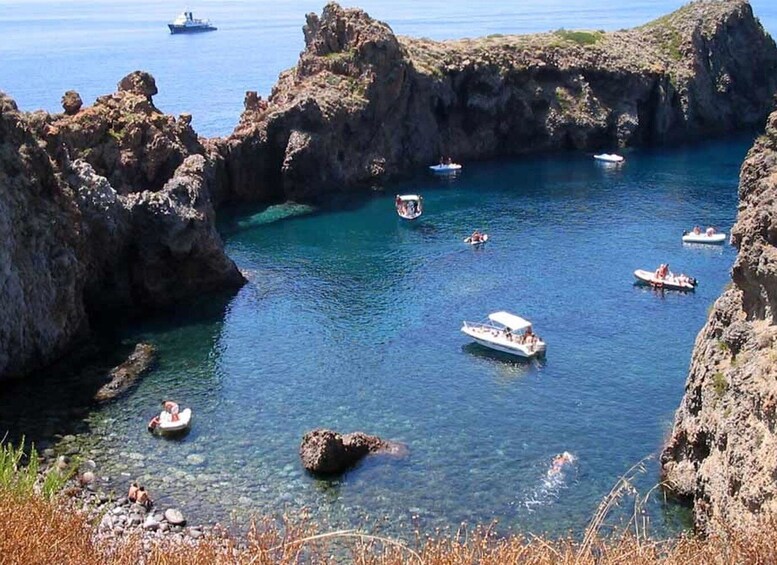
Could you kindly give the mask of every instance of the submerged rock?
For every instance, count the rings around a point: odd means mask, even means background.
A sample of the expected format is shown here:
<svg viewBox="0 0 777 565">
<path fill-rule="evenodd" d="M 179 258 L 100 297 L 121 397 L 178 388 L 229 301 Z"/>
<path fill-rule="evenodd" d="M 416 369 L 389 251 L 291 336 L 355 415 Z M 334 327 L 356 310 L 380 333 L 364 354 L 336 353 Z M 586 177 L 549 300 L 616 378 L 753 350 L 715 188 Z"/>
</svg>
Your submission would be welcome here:
<svg viewBox="0 0 777 565">
<path fill-rule="evenodd" d="M 340 474 L 357 463 L 368 454 L 382 452 L 399 454 L 403 452 L 398 444 L 386 441 L 378 437 L 358 432 L 342 435 L 331 430 L 323 429 L 316 429 L 304 434 L 300 447 L 300 456 L 303 466 L 309 471 L 316 474 Z"/>
<path fill-rule="evenodd" d="M 128 391 L 146 371 L 148 371 L 154 363 L 156 355 L 156 349 L 153 345 L 146 343 L 139 343 L 127 359 L 120 365 L 112 369 L 109 374 L 110 381 L 100 388 L 94 397 L 98 402 L 102 402 L 114 399 Z"/>
</svg>

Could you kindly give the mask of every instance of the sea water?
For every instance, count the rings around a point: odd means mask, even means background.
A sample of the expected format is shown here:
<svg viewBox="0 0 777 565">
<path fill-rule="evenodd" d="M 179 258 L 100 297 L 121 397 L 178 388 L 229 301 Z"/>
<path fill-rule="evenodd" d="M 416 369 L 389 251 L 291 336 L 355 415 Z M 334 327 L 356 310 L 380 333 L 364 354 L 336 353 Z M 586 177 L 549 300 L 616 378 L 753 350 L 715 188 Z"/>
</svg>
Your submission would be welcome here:
<svg viewBox="0 0 777 565">
<path fill-rule="evenodd" d="M 195 129 L 203 136 L 227 135 L 237 124 L 246 90 L 254 90 L 267 97 L 280 72 L 294 65 L 304 46 L 302 28 L 307 12 L 320 13 L 326 0 L 200 0 L 189 4 L 154 0 L 72 0 L 66 3 L 49 0 L 0 0 L 0 89 L 13 96 L 23 110 L 61 111 L 60 99 L 65 90 L 76 89 L 88 105 L 98 96 L 113 92 L 122 76 L 140 68 L 154 75 L 160 93 L 153 100 L 162 111 L 172 114 L 191 112 Z M 668 13 L 685 3 L 681 0 L 632 1 L 548 0 L 466 2 L 445 0 L 366 0 L 340 3 L 344 6 L 358 5 L 374 17 L 388 23 L 396 33 L 439 40 L 491 35 L 541 32 L 560 28 L 616 30 L 640 25 Z M 187 6 L 198 17 L 209 18 L 219 29 L 215 32 L 172 36 L 165 25 Z M 771 33 L 777 32 L 777 4 L 771 0 L 751 0 L 755 13 Z"/>
<path fill-rule="evenodd" d="M 605 494 L 631 466 L 659 453 L 682 395 L 694 339 L 727 281 L 735 253 L 730 246 L 683 246 L 681 232 L 697 224 L 729 231 L 735 218 L 738 170 L 752 135 L 690 146 L 628 152 L 623 166 L 607 166 L 581 154 L 528 157 L 511 161 L 468 163 L 457 177 L 436 177 L 422 170 L 406 180 L 317 209 L 296 205 L 222 212 L 219 226 L 229 253 L 249 279 L 235 296 L 211 298 L 125 330 L 119 354 L 144 339 L 159 347 L 159 364 L 130 394 L 100 409 L 86 403 L 90 391 L 79 380 L 47 375 L 2 389 L 0 427 L 45 443 L 54 433 L 77 432 L 79 449 L 118 490 L 132 478 L 142 480 L 163 506 L 180 506 L 192 521 L 246 519 L 253 514 L 306 512 L 325 526 L 359 526 L 398 533 L 496 521 L 500 530 L 581 532 Z M 277 73 L 293 63 L 301 47 L 302 14 L 321 7 L 310 3 L 201 2 L 193 11 L 216 21 L 218 32 L 188 37 L 169 36 L 163 24 L 174 16 L 162 2 L 4 2 L 0 23 L 0 87 L 16 97 L 23 109 L 56 108 L 61 91 L 75 87 L 87 100 L 109 91 L 122 75 L 139 67 L 154 73 L 161 90 L 155 102 L 167 112 L 192 111 L 201 134 L 225 134 L 236 121 L 245 89 L 267 92 Z M 613 29 L 638 24 L 674 8 L 679 2 L 632 3 L 605 10 L 582 2 L 501 4 L 366 2 L 362 5 L 403 33 L 439 38 L 579 27 Z M 364 431 L 407 444 L 406 458 L 371 457 L 340 478 L 319 480 L 302 471 L 297 450 L 303 433 L 316 427 Z M 458 332 L 463 320 L 476 321 L 501 308 L 529 318 L 548 346 L 546 359 L 524 362 L 488 352 Z M 150 436 L 144 428 L 166 396 L 195 409 L 192 431 L 174 442 Z M 654 269 L 660 262 L 701 281 L 695 293 L 659 292 L 634 285 L 633 269 Z M 655 495 L 646 507 L 655 532 L 667 533 L 687 525 L 687 516 Z M 423 193 L 426 212 L 413 223 L 397 218 L 393 205 L 395 193 Z M 653 458 L 635 483 L 644 495 L 658 482 L 658 468 Z M 476 228 L 490 234 L 489 244 L 477 250 L 462 242 Z M 553 457 L 567 450 L 575 461 L 552 474 Z M 755 8 L 775 16 L 768 4 L 754 2 Z"/>
</svg>

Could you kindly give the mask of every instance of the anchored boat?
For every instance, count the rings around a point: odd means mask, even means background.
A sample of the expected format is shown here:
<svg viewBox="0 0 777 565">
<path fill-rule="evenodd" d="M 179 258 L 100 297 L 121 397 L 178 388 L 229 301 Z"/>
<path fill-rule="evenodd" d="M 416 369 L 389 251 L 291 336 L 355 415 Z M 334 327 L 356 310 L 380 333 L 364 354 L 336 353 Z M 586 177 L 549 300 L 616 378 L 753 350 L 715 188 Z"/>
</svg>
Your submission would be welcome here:
<svg viewBox="0 0 777 565">
<path fill-rule="evenodd" d="M 719 244 L 725 242 L 726 238 L 726 234 L 717 232 L 712 228 L 708 228 L 705 232 L 695 229 L 690 232 L 684 232 L 681 240 L 685 243 Z"/>
<path fill-rule="evenodd" d="M 616 163 L 620 163 L 625 160 L 623 156 L 615 154 L 608 154 L 604 153 L 602 154 L 598 154 L 594 155 L 594 159 L 605 162 Z"/>
<path fill-rule="evenodd" d="M 162 434 L 174 434 L 188 429 L 191 423 L 192 413 L 191 408 L 187 408 L 175 415 L 167 411 L 162 411 L 160 415 L 151 420 L 148 426 L 149 431 L 154 432 L 158 432 Z M 172 418 L 177 415 L 176 419 Z"/>
<path fill-rule="evenodd" d="M 397 195 L 395 201 L 395 205 L 397 213 L 402 219 L 413 220 L 421 216 L 423 212 L 423 198 L 418 195 Z"/>
<path fill-rule="evenodd" d="M 193 13 L 190 11 L 185 11 L 178 16 L 174 21 L 168 24 L 171 34 L 192 33 L 211 31 L 217 30 L 217 28 L 211 24 L 209 20 L 205 19 L 198 19 L 193 17 Z"/>
<path fill-rule="evenodd" d="M 503 311 L 499 311 L 489 314 L 487 321 L 475 323 L 464 321 L 461 331 L 483 346 L 498 351 L 524 358 L 529 358 L 546 353 L 546 343 L 533 333 L 531 322 L 513 314 Z"/>
<path fill-rule="evenodd" d="M 462 169 L 462 165 L 455 163 L 441 163 L 437 165 L 429 166 L 430 170 L 436 173 L 444 174 L 448 174 L 457 172 Z"/>
<path fill-rule="evenodd" d="M 660 267 L 658 271 L 648 271 L 639 269 L 634 271 L 634 275 L 639 283 L 646 284 L 656 288 L 685 291 L 693 291 L 698 283 L 696 279 L 683 274 L 676 275 L 667 270 L 665 274 L 659 273 Z"/>
</svg>

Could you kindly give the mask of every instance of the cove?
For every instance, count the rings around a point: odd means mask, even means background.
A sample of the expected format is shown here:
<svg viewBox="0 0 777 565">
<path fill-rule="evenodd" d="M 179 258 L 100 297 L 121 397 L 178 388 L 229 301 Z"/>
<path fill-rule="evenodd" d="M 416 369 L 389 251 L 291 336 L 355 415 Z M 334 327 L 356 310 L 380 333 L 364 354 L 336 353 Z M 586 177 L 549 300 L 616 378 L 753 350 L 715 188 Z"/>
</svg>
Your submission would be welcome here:
<svg viewBox="0 0 777 565">
<path fill-rule="evenodd" d="M 241 521 L 252 514 L 307 512 L 321 527 L 368 526 L 379 531 L 409 533 L 416 527 L 454 529 L 461 523 L 499 522 L 499 528 L 559 534 L 583 530 L 602 497 L 629 466 L 660 449 L 684 387 L 693 342 L 710 306 L 725 285 L 735 253 L 729 246 L 690 247 L 680 244 L 682 231 L 698 223 L 729 231 L 735 217 L 738 169 L 752 138 L 747 137 L 677 148 L 630 152 L 623 167 L 597 165 L 589 155 L 559 155 L 465 165 L 462 175 L 448 180 L 424 173 L 318 210 L 292 206 L 222 217 L 222 232 L 228 252 L 250 281 L 233 299 L 182 310 L 173 318 L 133 326 L 122 338 L 128 344 L 147 339 L 159 347 L 159 364 L 129 396 L 84 416 L 88 427 L 78 442 L 119 491 L 134 477 L 197 520 Z M 360 430 L 406 443 L 410 452 L 406 459 L 370 458 L 338 480 L 317 480 L 303 473 L 296 451 L 304 431 L 322 426 L 344 431 Z M 472 344 L 459 330 L 462 320 L 478 320 L 500 308 L 530 318 L 549 346 L 545 361 L 525 363 L 494 355 Z M 166 395 L 195 410 L 193 431 L 177 442 L 149 436 L 144 427 Z M 634 268 L 655 268 L 661 261 L 700 280 L 695 294 L 660 293 L 632 285 Z M 648 509 L 655 533 L 669 533 L 687 525 L 679 509 L 656 500 Z M 392 210 L 395 193 L 423 193 L 426 212 L 415 224 L 401 221 Z M 561 477 L 547 476 L 553 456 L 566 450 L 578 459 Z M 461 241 L 477 227 L 492 238 L 484 249 L 472 249 Z M 650 461 L 637 486 L 645 493 L 657 482 L 657 465 Z"/>
</svg>

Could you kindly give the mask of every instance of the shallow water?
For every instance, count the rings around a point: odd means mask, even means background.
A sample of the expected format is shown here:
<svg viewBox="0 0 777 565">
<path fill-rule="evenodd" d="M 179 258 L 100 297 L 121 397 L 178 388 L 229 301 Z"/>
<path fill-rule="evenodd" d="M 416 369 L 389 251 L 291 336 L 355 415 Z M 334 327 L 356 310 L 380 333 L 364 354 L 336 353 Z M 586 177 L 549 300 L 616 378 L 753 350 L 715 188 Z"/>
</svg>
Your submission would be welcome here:
<svg viewBox="0 0 777 565">
<path fill-rule="evenodd" d="M 729 246 L 682 246 L 680 233 L 695 224 L 713 224 L 728 232 L 735 217 L 737 172 L 751 139 L 741 138 L 679 149 L 631 152 L 621 168 L 594 163 L 588 155 L 568 155 L 466 165 L 457 179 L 442 179 L 423 174 L 360 199 L 338 201 L 325 211 L 292 205 L 260 210 L 238 210 L 221 225 L 229 253 L 249 276 L 249 282 L 234 298 L 212 299 L 125 332 L 124 345 L 148 338 L 160 347 L 160 364 L 129 396 L 102 408 L 85 408 L 99 369 L 81 380 L 35 379 L 0 390 L 0 428 L 42 441 L 58 432 L 92 430 L 78 439 L 115 486 L 124 489 L 130 477 L 140 478 L 166 505 L 179 504 L 193 521 L 306 508 L 317 521 L 398 531 L 498 520 L 501 528 L 552 532 L 581 531 L 617 478 L 636 462 L 659 450 L 681 396 L 695 336 L 726 281 L 735 253 Z M 323 2 L 205 1 L 190 6 L 197 16 L 211 17 L 221 29 L 211 34 L 171 37 L 164 26 L 181 8 L 150 0 L 71 1 L 5 0 L 0 15 L 0 87 L 16 98 L 22 108 L 57 110 L 62 91 L 75 87 L 87 102 L 112 90 L 122 75 L 139 68 L 154 73 L 160 90 L 154 101 L 166 113 L 191 112 L 201 135 L 226 135 L 238 120 L 245 89 L 267 95 L 279 72 L 295 63 L 302 44 L 303 13 L 320 10 Z M 592 4 L 583 0 L 517 3 L 368 2 L 358 3 L 399 33 L 440 39 L 565 28 L 616 29 L 640 24 L 679 6 L 679 1 Z M 408 444 L 407 459 L 370 458 L 338 481 L 317 481 L 302 472 L 296 450 L 303 432 L 318 426 L 367 431 Z M 524 363 L 496 356 L 472 344 L 458 331 L 463 319 L 476 320 L 499 308 L 526 315 L 549 345 L 545 361 Z M 194 429 L 180 441 L 163 441 L 144 431 L 163 395 L 195 407 Z M 632 270 L 657 266 L 662 261 L 701 280 L 695 294 L 659 293 L 633 285 Z M 400 221 L 392 210 L 397 192 L 422 192 L 428 212 L 414 224 Z M 655 501 L 648 509 L 657 534 L 687 525 L 685 512 Z M 777 6 L 765 0 L 751 2 L 768 30 L 777 31 Z M 461 240 L 477 227 L 492 236 L 485 249 L 472 249 Z M 560 473 L 548 475 L 555 453 L 570 451 L 577 460 Z M 658 479 L 654 461 L 637 484 L 646 493 Z"/>
<path fill-rule="evenodd" d="M 682 394 L 693 342 L 711 304 L 725 286 L 735 253 L 730 246 L 691 247 L 679 242 L 683 230 L 695 224 L 712 224 L 728 232 L 735 216 L 738 168 L 750 138 L 671 150 L 632 152 L 623 167 L 604 166 L 582 154 L 469 165 L 453 180 L 423 174 L 360 199 L 339 203 L 328 210 L 274 209 L 252 224 L 246 211 L 223 221 L 222 230 L 229 253 L 250 278 L 246 287 L 209 317 L 184 312 L 173 321 L 145 324 L 126 336 L 127 343 L 148 338 L 160 347 L 160 364 L 131 395 L 90 415 L 92 435 L 83 440 L 101 469 L 120 486 L 133 476 L 195 516 L 225 521 L 255 512 L 308 510 L 317 521 L 335 526 L 363 524 L 395 532 L 498 520 L 501 528 L 552 532 L 581 531 L 602 497 L 629 467 L 660 449 Z M 297 452 L 302 433 L 320 425 L 344 431 L 361 430 L 406 443 L 408 458 L 372 457 L 337 481 L 316 480 L 302 471 Z M 458 331 L 463 320 L 477 320 L 500 308 L 528 317 L 549 346 L 545 361 L 520 362 L 487 352 Z M 151 437 L 144 428 L 162 396 L 173 397 L 196 412 L 192 432 L 176 442 Z M 633 285 L 632 270 L 655 267 L 662 261 L 701 280 L 696 293 L 658 292 Z M 427 211 L 416 223 L 399 220 L 393 210 L 394 193 L 422 192 Z M 667 533 L 685 525 L 680 509 L 655 502 L 649 508 L 656 533 Z M 461 240 L 477 227 L 492 238 L 483 249 L 473 249 Z M 644 494 L 657 482 L 657 464 L 650 462 L 637 484 Z M 567 450 L 576 460 L 559 474 L 549 473 L 554 455 Z"/>
</svg>

